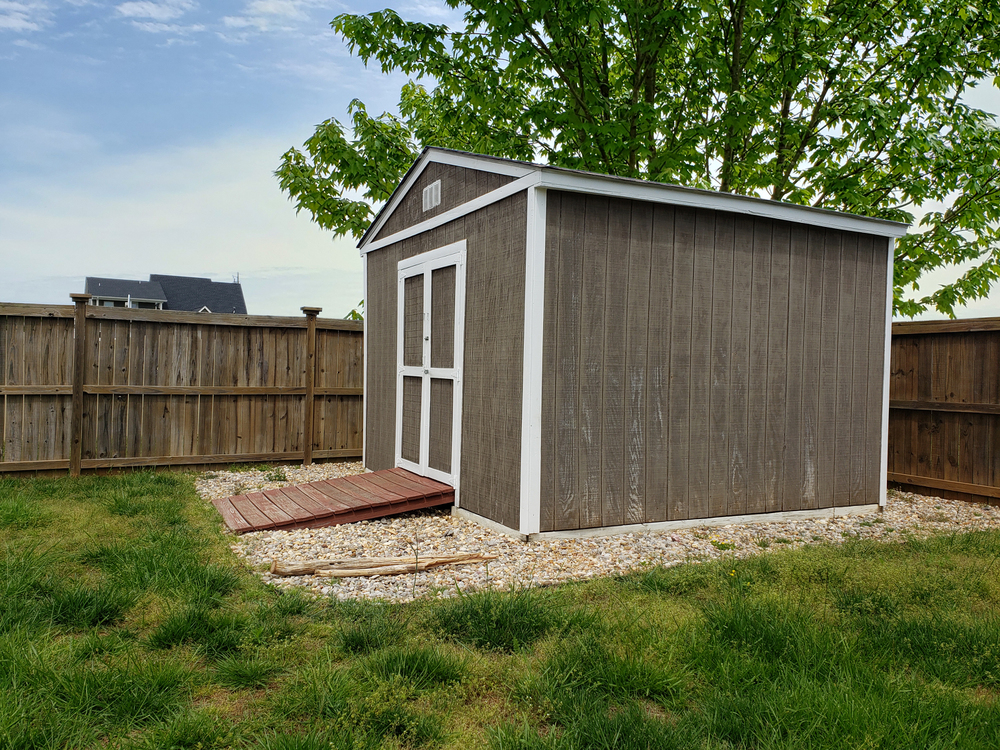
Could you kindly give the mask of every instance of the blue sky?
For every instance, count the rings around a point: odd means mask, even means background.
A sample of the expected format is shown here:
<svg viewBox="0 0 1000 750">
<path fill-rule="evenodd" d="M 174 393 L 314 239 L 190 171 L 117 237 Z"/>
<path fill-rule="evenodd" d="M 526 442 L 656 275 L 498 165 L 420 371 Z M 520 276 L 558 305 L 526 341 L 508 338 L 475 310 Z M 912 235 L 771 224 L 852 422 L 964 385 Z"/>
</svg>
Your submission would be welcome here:
<svg viewBox="0 0 1000 750">
<path fill-rule="evenodd" d="M 289 205 L 272 174 L 284 150 L 302 144 L 317 123 L 331 116 L 343 119 L 350 99 L 362 97 L 373 113 L 394 107 L 403 78 L 365 69 L 329 28 L 329 21 L 340 12 L 369 12 L 389 5 L 408 18 L 448 23 L 459 16 L 439 2 L 415 0 L 341 3 L 324 0 L 135 0 L 115 3 L 96 0 L 0 0 L 0 301 L 68 304 L 68 293 L 82 290 L 85 275 L 144 279 L 151 273 L 199 275 L 226 282 L 239 272 L 250 313 L 298 315 L 301 305 L 322 305 L 325 315 L 343 316 L 361 299 L 361 264 L 352 240 L 334 240 Z M 1000 92 L 988 85 L 973 94 L 969 103 L 1000 112 Z M 974 304 L 963 315 L 1000 315 L 1000 289 L 988 300 Z"/>
<path fill-rule="evenodd" d="M 106 2 L 83 0 L 0 0 L 0 251 L 4 272 L 0 278 L 0 301 L 69 303 L 68 293 L 82 290 L 85 275 L 145 278 L 150 273 L 204 275 L 226 282 L 239 272 L 251 314 L 299 314 L 301 305 L 322 305 L 325 314 L 343 316 L 362 298 L 361 264 L 352 240 L 335 240 L 292 209 L 272 174 L 286 148 L 301 145 L 320 121 L 332 116 L 343 118 L 351 98 L 362 97 L 374 112 L 394 106 L 402 79 L 364 69 L 328 27 L 338 12 L 369 12 L 386 3 L 340 3 L 321 0 L 230 0 L 210 3 L 181 0 Z M 405 3 L 394 6 L 410 17 L 441 21 L 452 17 L 443 5 Z"/>
</svg>

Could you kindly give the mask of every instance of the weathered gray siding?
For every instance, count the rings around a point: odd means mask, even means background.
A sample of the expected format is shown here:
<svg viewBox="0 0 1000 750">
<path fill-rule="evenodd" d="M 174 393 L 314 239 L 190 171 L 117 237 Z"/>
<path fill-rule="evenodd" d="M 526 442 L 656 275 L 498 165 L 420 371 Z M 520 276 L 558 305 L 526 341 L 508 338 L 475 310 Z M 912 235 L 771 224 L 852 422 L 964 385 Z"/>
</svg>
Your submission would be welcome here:
<svg viewBox="0 0 1000 750">
<path fill-rule="evenodd" d="M 466 298 L 460 503 L 464 508 L 513 528 L 519 525 L 521 414 L 525 280 L 526 196 L 519 193 L 433 230 L 369 253 L 366 307 L 368 374 L 366 386 L 366 466 L 375 470 L 394 466 L 397 293 L 397 264 L 401 260 L 463 239 L 467 240 Z M 446 386 L 432 386 L 432 416 L 442 428 L 448 416 L 447 410 L 434 412 L 435 396 L 443 397 Z M 448 459 L 432 445 L 432 462 L 441 464 Z"/>
<path fill-rule="evenodd" d="M 878 501 L 884 344 L 887 241 L 881 238 L 730 214 L 551 191 L 548 198 L 546 239 L 541 531 L 874 503 Z"/>
<path fill-rule="evenodd" d="M 375 239 L 381 239 L 463 204 L 500 187 L 516 178 L 508 176 L 439 163 L 429 163 L 409 191 L 377 234 Z M 427 211 L 423 211 L 422 195 L 423 189 L 438 179 L 441 180 L 441 204 Z"/>
</svg>

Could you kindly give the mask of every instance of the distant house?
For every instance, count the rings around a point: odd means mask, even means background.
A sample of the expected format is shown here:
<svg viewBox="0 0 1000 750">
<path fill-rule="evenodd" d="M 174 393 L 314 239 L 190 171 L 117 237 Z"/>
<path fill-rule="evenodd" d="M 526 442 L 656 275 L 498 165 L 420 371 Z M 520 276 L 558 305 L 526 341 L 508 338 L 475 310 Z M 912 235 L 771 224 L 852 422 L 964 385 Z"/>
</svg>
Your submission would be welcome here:
<svg viewBox="0 0 1000 750">
<path fill-rule="evenodd" d="M 215 282 L 207 278 L 151 274 L 148 281 L 90 277 L 86 278 L 85 292 L 92 295 L 90 304 L 100 306 L 241 314 L 248 313 L 240 283 Z"/>
</svg>

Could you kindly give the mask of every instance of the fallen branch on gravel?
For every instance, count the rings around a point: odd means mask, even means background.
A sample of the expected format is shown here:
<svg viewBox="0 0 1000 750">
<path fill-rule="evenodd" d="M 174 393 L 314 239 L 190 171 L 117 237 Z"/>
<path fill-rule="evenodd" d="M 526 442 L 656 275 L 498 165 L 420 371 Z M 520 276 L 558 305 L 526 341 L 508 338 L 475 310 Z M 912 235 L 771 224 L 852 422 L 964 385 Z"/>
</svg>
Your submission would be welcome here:
<svg viewBox="0 0 1000 750">
<path fill-rule="evenodd" d="M 270 572 L 278 576 L 293 576 L 314 575 L 337 578 L 409 574 L 444 565 L 483 562 L 497 559 L 495 555 L 471 554 L 464 554 L 420 557 L 366 558 L 362 557 L 290 562 L 272 561 Z"/>
</svg>

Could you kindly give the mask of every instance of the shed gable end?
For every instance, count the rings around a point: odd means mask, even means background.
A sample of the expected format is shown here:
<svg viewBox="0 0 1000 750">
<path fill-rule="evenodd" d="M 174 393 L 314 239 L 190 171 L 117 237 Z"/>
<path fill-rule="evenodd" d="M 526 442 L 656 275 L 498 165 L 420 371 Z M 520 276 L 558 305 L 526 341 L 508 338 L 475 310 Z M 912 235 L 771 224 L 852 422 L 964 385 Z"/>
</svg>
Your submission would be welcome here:
<svg viewBox="0 0 1000 750">
<path fill-rule="evenodd" d="M 486 194 L 514 180 L 512 176 L 430 161 L 388 217 L 374 239 L 383 239 Z M 425 210 L 424 191 L 439 180 L 441 185 L 434 189 L 438 201 Z"/>
</svg>

